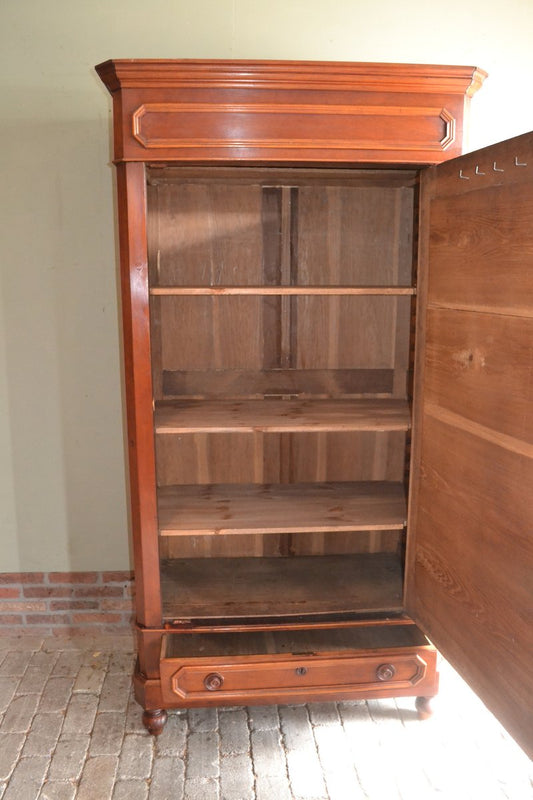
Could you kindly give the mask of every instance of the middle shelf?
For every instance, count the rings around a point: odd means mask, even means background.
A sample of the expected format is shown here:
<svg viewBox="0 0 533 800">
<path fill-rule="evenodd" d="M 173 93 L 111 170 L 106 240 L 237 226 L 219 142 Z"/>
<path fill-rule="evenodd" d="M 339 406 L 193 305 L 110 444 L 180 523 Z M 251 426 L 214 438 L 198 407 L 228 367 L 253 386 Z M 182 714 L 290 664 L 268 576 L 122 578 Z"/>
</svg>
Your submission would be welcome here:
<svg viewBox="0 0 533 800">
<path fill-rule="evenodd" d="M 230 484 L 165 486 L 158 489 L 159 530 L 162 536 L 187 535 L 293 533 L 343 531 L 400 530 L 404 527 L 406 518 L 406 503 L 403 483 L 382 481 L 281 484 Z"/>
<path fill-rule="evenodd" d="M 186 400 L 157 404 L 155 410 L 155 431 L 159 434 L 234 432 L 271 432 L 356 431 L 368 430 L 377 431 L 407 431 L 411 425 L 408 403 L 403 399 L 290 399 L 268 398 L 261 400 Z"/>
</svg>

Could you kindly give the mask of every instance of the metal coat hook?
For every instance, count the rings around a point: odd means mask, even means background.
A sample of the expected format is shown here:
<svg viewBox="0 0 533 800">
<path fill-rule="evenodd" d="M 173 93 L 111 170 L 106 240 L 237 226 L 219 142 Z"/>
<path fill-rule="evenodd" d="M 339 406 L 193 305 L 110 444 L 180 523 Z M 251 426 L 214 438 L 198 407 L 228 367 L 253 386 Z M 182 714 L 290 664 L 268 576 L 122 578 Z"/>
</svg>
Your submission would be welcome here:
<svg viewBox="0 0 533 800">
<path fill-rule="evenodd" d="M 463 175 L 463 172 L 461 168 L 459 171 L 459 178 L 465 180 L 469 180 L 471 179 L 467 176 Z"/>
<path fill-rule="evenodd" d="M 515 166 L 527 166 L 527 162 L 520 162 L 518 161 L 518 157 L 515 156 Z"/>
<path fill-rule="evenodd" d="M 493 170 L 496 172 L 503 172 L 506 170 L 499 168 L 497 168 L 496 163 L 495 161 L 493 164 Z"/>
<path fill-rule="evenodd" d="M 475 174 L 478 175 L 484 175 L 487 174 L 479 170 L 479 166 L 477 165 L 476 164 Z"/>
</svg>

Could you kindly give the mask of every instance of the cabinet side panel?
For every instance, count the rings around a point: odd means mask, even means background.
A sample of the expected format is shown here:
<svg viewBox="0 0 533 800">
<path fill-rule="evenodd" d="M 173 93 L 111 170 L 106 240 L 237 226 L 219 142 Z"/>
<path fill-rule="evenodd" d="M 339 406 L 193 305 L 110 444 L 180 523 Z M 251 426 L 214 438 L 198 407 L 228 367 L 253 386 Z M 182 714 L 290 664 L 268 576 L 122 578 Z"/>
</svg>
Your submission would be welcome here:
<svg viewBox="0 0 533 800">
<path fill-rule="evenodd" d="M 157 528 L 157 513 L 155 483 L 155 459 L 154 455 L 148 288 L 148 263 L 146 245 L 146 203 L 144 164 L 118 165 L 117 172 L 123 325 L 124 329 L 124 370 L 125 374 L 132 525 L 136 586 L 137 620 L 142 625 L 159 625 L 161 621 Z"/>
<path fill-rule="evenodd" d="M 425 195 L 427 292 L 419 333 L 426 343 L 417 365 L 419 369 L 415 419 L 414 489 L 411 497 L 410 536 L 407 576 L 407 608 L 435 644 L 456 667 L 526 750 L 533 753 L 533 638 L 531 634 L 533 599 L 533 440 L 533 298 L 531 291 L 533 256 L 530 216 L 523 211 L 533 207 L 533 138 L 530 134 L 435 168 Z"/>
</svg>

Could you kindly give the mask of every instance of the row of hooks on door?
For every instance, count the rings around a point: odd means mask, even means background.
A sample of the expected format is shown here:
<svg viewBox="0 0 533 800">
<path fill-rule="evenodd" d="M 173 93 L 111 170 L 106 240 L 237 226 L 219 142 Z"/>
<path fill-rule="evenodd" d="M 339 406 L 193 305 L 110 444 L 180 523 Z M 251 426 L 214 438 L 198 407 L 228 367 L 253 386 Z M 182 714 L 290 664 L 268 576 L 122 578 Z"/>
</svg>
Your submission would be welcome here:
<svg viewBox="0 0 533 800">
<path fill-rule="evenodd" d="M 516 155 L 514 161 L 514 166 L 519 167 L 526 167 L 528 162 L 521 162 Z M 503 168 L 498 167 L 496 162 L 493 162 L 492 170 L 495 172 L 506 172 Z M 481 171 L 477 164 L 475 170 L 475 175 L 481 176 L 486 175 L 486 172 Z M 459 178 L 465 180 L 470 180 L 470 177 L 463 174 L 463 170 L 461 168 L 459 171 Z"/>
</svg>

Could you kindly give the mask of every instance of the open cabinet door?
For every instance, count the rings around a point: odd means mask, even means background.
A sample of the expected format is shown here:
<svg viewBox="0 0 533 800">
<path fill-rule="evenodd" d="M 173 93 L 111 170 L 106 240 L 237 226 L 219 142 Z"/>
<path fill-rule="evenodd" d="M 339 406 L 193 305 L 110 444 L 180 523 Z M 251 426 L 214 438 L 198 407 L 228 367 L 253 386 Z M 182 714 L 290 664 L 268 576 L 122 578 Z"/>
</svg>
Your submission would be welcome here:
<svg viewBox="0 0 533 800">
<path fill-rule="evenodd" d="M 533 754 L 533 132 L 423 171 L 421 192 L 421 251 L 409 535 L 406 572 L 406 610 L 529 754 Z"/>
</svg>

